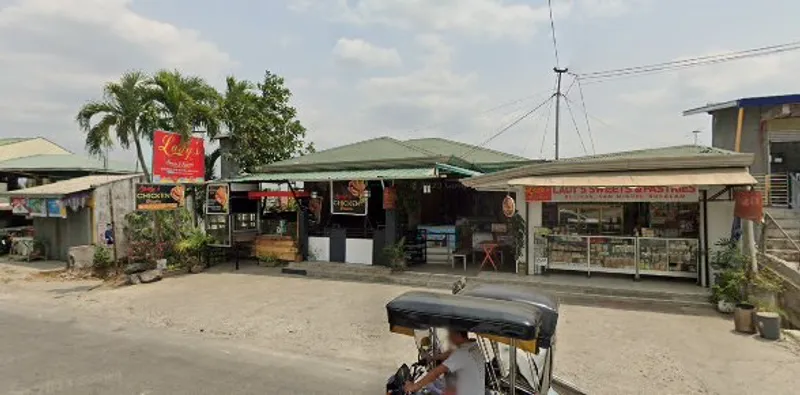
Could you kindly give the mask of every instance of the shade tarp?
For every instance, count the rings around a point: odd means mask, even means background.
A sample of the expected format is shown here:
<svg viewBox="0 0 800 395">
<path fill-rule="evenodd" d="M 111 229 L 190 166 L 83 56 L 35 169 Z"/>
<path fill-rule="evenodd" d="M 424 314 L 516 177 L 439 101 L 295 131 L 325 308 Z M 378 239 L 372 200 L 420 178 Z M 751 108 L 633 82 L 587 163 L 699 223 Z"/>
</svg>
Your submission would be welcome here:
<svg viewBox="0 0 800 395">
<path fill-rule="evenodd" d="M 755 185 L 758 181 L 744 168 L 722 168 L 718 169 L 701 169 L 666 171 L 611 172 L 569 174 L 554 176 L 536 176 L 512 179 L 507 185 L 516 186 L 621 186 L 640 187 L 649 186 L 716 186 Z"/>
</svg>

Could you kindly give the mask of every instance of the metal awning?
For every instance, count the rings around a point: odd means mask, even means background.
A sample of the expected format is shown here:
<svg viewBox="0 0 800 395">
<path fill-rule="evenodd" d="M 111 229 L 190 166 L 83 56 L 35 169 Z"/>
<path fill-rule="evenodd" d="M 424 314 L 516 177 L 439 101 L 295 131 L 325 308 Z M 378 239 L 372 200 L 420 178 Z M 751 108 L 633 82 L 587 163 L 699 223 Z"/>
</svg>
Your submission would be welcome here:
<svg viewBox="0 0 800 395">
<path fill-rule="evenodd" d="M 667 171 L 610 172 L 567 174 L 555 176 L 538 176 L 519 178 L 508 181 L 508 185 L 515 186 L 627 186 L 635 187 L 646 186 L 715 186 L 754 185 L 758 183 L 746 168 L 721 168 L 717 169 L 694 169 Z"/>
<path fill-rule="evenodd" d="M 367 170 L 346 170 L 290 173 L 271 173 L 255 174 L 229 180 L 227 182 L 270 182 L 293 181 L 318 182 L 323 181 L 367 180 L 394 179 L 425 179 L 438 178 L 438 171 L 434 168 L 414 168 L 410 169 L 389 169 Z"/>
<path fill-rule="evenodd" d="M 438 164 L 432 167 L 416 168 L 401 168 L 356 170 L 340 170 L 305 172 L 265 173 L 254 174 L 222 181 L 236 183 L 274 182 L 293 181 L 311 182 L 334 181 L 361 180 L 367 181 L 374 180 L 434 179 L 446 174 L 454 174 L 464 176 L 471 176 L 480 175 L 481 173 L 450 165 Z"/>
</svg>

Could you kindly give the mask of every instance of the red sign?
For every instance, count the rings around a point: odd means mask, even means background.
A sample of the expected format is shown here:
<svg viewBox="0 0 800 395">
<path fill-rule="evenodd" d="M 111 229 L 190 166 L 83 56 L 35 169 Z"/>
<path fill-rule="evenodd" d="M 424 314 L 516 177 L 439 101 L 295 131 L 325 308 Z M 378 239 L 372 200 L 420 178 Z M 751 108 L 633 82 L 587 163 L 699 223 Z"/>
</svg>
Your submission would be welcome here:
<svg viewBox="0 0 800 395">
<path fill-rule="evenodd" d="M 384 210 L 392 210 L 396 209 L 397 195 L 395 187 L 391 186 L 387 186 L 384 190 L 383 197 L 383 206 Z"/>
<path fill-rule="evenodd" d="M 153 181 L 157 183 L 201 183 L 205 181 L 205 161 L 204 142 L 203 138 L 192 137 L 188 143 L 182 142 L 178 134 L 157 130 L 153 136 L 153 158 L 152 163 Z"/>
<path fill-rule="evenodd" d="M 657 186 L 655 187 L 526 187 L 526 200 L 530 202 L 699 202 L 699 192 L 697 186 Z"/>
<path fill-rule="evenodd" d="M 761 192 L 757 191 L 738 191 L 734 193 L 735 206 L 734 215 L 737 217 L 761 223 L 763 218 L 763 201 Z"/>
</svg>

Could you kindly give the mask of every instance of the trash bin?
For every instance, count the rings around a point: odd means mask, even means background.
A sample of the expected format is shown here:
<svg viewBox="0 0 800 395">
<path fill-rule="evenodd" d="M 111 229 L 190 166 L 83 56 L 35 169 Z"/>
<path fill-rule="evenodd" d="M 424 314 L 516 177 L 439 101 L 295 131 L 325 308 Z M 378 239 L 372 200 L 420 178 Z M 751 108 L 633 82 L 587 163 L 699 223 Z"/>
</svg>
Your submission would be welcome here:
<svg viewBox="0 0 800 395">
<path fill-rule="evenodd" d="M 756 322 L 758 331 L 761 337 L 770 340 L 779 340 L 781 333 L 781 318 L 779 314 L 772 312 L 756 312 Z"/>
</svg>

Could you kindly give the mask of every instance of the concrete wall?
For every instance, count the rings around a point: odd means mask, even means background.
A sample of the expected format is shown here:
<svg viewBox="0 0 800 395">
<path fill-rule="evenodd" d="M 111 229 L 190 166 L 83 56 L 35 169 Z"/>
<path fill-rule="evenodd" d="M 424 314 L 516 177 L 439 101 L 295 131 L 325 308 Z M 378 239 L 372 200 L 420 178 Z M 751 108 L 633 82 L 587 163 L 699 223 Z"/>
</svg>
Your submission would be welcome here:
<svg viewBox="0 0 800 395">
<path fill-rule="evenodd" d="M 67 261 L 68 257 L 68 251 L 70 247 L 91 244 L 92 240 L 91 208 L 86 207 L 76 212 L 68 209 L 67 219 L 57 218 L 34 218 L 33 221 L 36 237 L 41 239 L 47 246 L 49 258 L 54 260 Z"/>
<path fill-rule="evenodd" d="M 751 173 L 756 174 L 764 174 L 767 170 L 766 141 L 762 141 L 760 129 L 761 117 L 761 108 L 746 108 L 745 113 L 742 131 L 741 148 L 741 152 L 754 153 L 755 157 L 754 163 L 751 168 Z M 738 108 L 732 108 L 718 111 L 713 113 L 712 128 L 712 146 L 719 148 L 730 150 L 735 150 L 735 138 L 738 120 Z"/>
<path fill-rule="evenodd" d="M 143 178 L 133 178 L 112 183 L 100 186 L 95 189 L 93 194 L 94 216 L 94 222 L 93 226 L 94 232 L 94 242 L 100 244 L 104 244 L 103 234 L 108 223 L 113 223 L 116 237 L 115 244 L 117 259 L 120 259 L 126 255 L 128 242 L 124 229 L 126 215 L 135 210 L 135 196 L 134 192 L 135 184 L 143 180 Z M 113 203 L 113 222 L 111 217 L 112 205 Z"/>
<path fill-rule="evenodd" d="M 230 153 L 233 148 L 232 145 L 232 140 L 229 138 L 222 138 L 219 140 L 220 144 L 220 149 L 222 153 L 219 160 L 220 164 L 220 174 L 222 179 L 226 179 L 233 178 L 239 175 L 240 170 L 238 166 L 230 157 L 230 155 L 226 155 L 226 153 Z"/>
<path fill-rule="evenodd" d="M 783 290 L 779 296 L 779 307 L 787 314 L 784 318 L 789 320 L 790 325 L 796 328 L 800 328 L 800 272 L 790 267 L 793 265 L 777 257 L 767 254 L 759 254 L 759 263 L 762 268 L 766 267 L 772 270 L 783 280 Z"/>
</svg>

